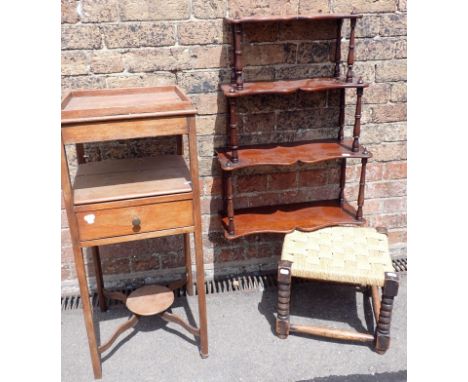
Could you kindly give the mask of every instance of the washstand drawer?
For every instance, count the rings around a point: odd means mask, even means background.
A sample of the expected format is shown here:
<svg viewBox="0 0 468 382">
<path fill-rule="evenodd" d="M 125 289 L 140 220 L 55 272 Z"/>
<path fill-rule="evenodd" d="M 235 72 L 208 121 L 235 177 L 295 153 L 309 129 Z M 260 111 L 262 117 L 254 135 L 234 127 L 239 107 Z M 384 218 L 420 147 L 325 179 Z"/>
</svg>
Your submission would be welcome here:
<svg viewBox="0 0 468 382">
<path fill-rule="evenodd" d="M 143 205 L 127 207 L 92 210 L 77 212 L 77 217 L 81 241 L 85 241 L 104 238 L 127 235 L 193 225 L 192 204 L 192 200 L 182 200 L 178 201 Z"/>
</svg>

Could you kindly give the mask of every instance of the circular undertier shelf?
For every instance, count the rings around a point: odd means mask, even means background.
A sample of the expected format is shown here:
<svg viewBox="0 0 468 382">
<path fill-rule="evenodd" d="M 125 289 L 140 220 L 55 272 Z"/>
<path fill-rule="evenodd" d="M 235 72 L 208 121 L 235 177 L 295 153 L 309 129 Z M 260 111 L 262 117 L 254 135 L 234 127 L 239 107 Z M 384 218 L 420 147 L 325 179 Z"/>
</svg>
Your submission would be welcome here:
<svg viewBox="0 0 468 382">
<path fill-rule="evenodd" d="M 173 291 L 166 287 L 158 285 L 148 285 L 137 289 L 128 296 L 126 303 L 127 308 L 136 315 L 145 316 L 155 315 L 164 311 L 172 305 L 174 301 L 174 295 Z"/>
</svg>

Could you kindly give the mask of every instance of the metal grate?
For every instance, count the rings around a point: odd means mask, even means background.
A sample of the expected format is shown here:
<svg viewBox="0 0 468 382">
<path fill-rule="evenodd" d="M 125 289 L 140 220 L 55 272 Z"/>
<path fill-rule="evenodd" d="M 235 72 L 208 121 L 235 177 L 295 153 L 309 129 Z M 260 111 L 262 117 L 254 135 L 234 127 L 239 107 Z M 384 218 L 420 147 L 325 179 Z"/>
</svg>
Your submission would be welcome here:
<svg viewBox="0 0 468 382">
<path fill-rule="evenodd" d="M 211 294 L 228 293 L 237 291 L 258 290 L 264 290 L 272 287 L 276 287 L 276 271 L 268 271 L 270 272 L 258 273 L 260 272 L 242 275 L 232 275 L 226 276 L 205 282 L 205 288 L 206 294 Z M 82 308 L 81 300 L 79 295 L 74 295 L 70 296 L 63 296 L 61 299 L 61 310 L 73 310 Z M 407 273 L 407 257 L 392 259 L 393 267 L 397 273 Z M 187 295 L 184 287 L 174 290 L 176 298 Z M 96 293 L 94 293 L 91 300 L 93 308 L 98 308 L 98 298 Z M 108 306 L 119 305 L 118 301 L 107 299 Z M 309 282 L 308 280 L 295 278 L 292 282 L 297 283 Z M 118 290 L 128 296 L 134 289 Z M 197 292 L 195 285 L 195 294 Z"/>
</svg>

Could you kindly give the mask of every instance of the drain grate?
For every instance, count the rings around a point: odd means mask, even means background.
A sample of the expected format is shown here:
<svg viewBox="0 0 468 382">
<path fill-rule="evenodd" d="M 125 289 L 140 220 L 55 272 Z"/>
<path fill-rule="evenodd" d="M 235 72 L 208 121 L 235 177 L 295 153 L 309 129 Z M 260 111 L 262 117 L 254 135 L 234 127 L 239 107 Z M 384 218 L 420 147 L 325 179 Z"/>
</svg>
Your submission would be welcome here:
<svg viewBox="0 0 468 382">
<path fill-rule="evenodd" d="M 237 291 L 260 290 L 264 290 L 272 287 L 276 287 L 276 271 L 260 272 L 242 275 L 231 275 L 205 282 L 205 290 L 206 294 L 211 294 L 228 293 Z M 73 310 L 82 308 L 80 295 L 73 295 L 71 296 L 63 296 L 61 299 L 61 310 Z M 392 259 L 393 267 L 397 273 L 407 273 L 407 257 Z M 175 289 L 175 297 L 187 296 L 185 288 Z M 96 293 L 94 293 L 91 300 L 93 308 L 98 308 L 98 298 Z M 119 305 L 122 304 L 118 301 L 107 299 L 108 306 Z M 118 290 L 128 296 L 135 288 L 130 289 Z M 294 278 L 293 283 L 300 283 L 307 282 L 308 280 Z M 197 293 L 196 286 L 195 287 L 195 293 Z"/>
</svg>

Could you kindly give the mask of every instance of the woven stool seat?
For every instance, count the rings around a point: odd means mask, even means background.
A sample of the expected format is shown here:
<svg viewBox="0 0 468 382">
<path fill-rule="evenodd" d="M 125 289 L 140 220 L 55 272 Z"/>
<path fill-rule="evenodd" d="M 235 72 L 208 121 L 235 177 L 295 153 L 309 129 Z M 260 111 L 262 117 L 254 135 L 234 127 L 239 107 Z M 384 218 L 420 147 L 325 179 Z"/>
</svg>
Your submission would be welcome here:
<svg viewBox="0 0 468 382">
<path fill-rule="evenodd" d="M 358 227 L 330 227 L 311 232 L 305 232 L 295 231 L 286 235 L 283 245 L 281 260 L 286 260 L 292 262 L 291 269 L 292 276 L 320 280 L 375 286 L 384 286 L 385 272 L 394 272 L 388 249 L 388 239 L 386 235 L 377 232 L 374 228 Z"/>
</svg>

